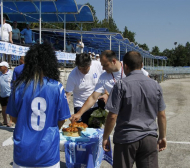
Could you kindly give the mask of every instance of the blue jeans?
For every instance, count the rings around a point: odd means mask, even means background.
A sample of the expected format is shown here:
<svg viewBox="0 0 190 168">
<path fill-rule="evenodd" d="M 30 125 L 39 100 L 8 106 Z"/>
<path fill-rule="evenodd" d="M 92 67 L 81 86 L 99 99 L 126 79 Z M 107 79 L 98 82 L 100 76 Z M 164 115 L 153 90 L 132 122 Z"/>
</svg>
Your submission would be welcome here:
<svg viewBox="0 0 190 168">
<path fill-rule="evenodd" d="M 92 112 L 97 109 L 99 108 L 97 107 L 93 108 L 91 108 L 82 115 L 80 120 L 78 121 L 80 121 L 87 124 L 88 126 L 88 121 L 91 116 Z M 75 115 L 81 108 L 82 107 L 75 107 L 74 110 Z"/>
</svg>

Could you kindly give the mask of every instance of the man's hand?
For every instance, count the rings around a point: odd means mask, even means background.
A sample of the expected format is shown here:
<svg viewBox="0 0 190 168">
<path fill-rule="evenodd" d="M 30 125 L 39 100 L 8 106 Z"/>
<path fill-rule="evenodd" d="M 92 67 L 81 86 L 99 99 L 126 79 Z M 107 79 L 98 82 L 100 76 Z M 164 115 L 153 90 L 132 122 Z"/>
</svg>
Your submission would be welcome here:
<svg viewBox="0 0 190 168">
<path fill-rule="evenodd" d="M 158 149 L 159 153 L 160 152 L 166 149 L 167 145 L 167 143 L 166 138 L 161 138 L 163 139 L 158 139 L 157 145 Z"/>
<path fill-rule="evenodd" d="M 74 114 L 70 117 L 70 121 L 72 122 L 76 122 L 77 121 L 81 118 L 82 114 L 81 115 L 78 111 L 78 113 Z"/>
<path fill-rule="evenodd" d="M 97 99 L 100 99 L 102 98 L 104 101 L 106 105 L 108 99 L 108 95 L 106 94 L 104 94 Z"/>
<path fill-rule="evenodd" d="M 109 139 L 105 139 L 105 141 L 103 138 L 102 144 L 103 150 L 107 152 L 110 151 L 110 143 Z"/>
</svg>

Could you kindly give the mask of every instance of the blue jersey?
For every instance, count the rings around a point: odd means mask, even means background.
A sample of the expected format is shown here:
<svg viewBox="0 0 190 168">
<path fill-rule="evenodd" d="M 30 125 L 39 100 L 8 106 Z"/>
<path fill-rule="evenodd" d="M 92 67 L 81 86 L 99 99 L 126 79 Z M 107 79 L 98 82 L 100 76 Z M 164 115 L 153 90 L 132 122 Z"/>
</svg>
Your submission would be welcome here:
<svg viewBox="0 0 190 168">
<path fill-rule="evenodd" d="M 13 74 L 12 81 L 16 81 L 16 80 L 22 72 L 23 68 L 24 68 L 24 64 L 18 66 L 14 69 Z"/>
<path fill-rule="evenodd" d="M 48 81 L 44 77 L 43 82 L 44 82 L 43 86 L 37 85 L 35 92 L 33 90 L 34 83 L 32 81 L 23 95 L 25 84 L 21 85 L 15 92 L 15 97 L 11 95 L 8 103 L 6 112 L 12 116 L 17 118 L 17 121 L 13 136 L 14 138 L 14 162 L 20 166 L 29 167 L 44 167 L 51 166 L 55 164 L 60 161 L 59 145 L 60 141 L 58 122 L 71 117 L 65 93 L 62 85 L 57 81 L 51 79 Z"/>
</svg>

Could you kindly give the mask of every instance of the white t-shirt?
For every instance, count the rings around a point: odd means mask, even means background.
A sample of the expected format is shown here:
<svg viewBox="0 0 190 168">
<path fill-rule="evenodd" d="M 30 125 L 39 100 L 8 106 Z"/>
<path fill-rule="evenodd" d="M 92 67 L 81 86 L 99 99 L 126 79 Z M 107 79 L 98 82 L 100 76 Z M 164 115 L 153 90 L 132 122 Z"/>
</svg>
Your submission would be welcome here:
<svg viewBox="0 0 190 168">
<path fill-rule="evenodd" d="M 96 84 L 97 83 L 100 76 L 104 71 L 102 69 L 100 62 L 96 61 L 92 61 L 91 64 L 89 72 L 86 74 L 81 73 L 78 69 L 78 67 L 75 67 L 69 75 L 65 91 L 68 92 L 73 92 L 73 99 L 74 107 L 82 107 L 84 103 L 87 99 L 93 92 Z M 98 105 L 96 104 L 92 107 L 96 107 Z"/>
<path fill-rule="evenodd" d="M 17 27 L 16 29 L 12 28 L 12 39 L 19 40 L 20 40 L 20 31 Z"/>
<path fill-rule="evenodd" d="M 11 28 L 10 24 L 5 23 L 4 25 L 3 23 L 3 37 L 2 41 L 10 42 L 9 41 L 9 33 L 12 32 L 12 26 Z M 0 40 L 1 38 L 1 23 L 0 25 Z"/>
<path fill-rule="evenodd" d="M 83 42 L 79 42 L 76 46 L 76 54 L 80 54 L 84 52 L 83 51 L 84 47 L 84 43 Z M 78 46 L 82 46 L 83 48 L 82 48 Z"/>
<path fill-rule="evenodd" d="M 100 77 L 98 82 L 95 87 L 95 90 L 93 91 L 100 93 L 104 93 L 105 89 L 108 91 L 109 94 L 110 92 L 113 87 L 115 83 L 113 78 L 114 75 L 115 81 L 116 81 L 121 79 L 127 76 L 124 74 L 124 70 L 123 69 L 123 74 L 122 72 L 121 74 L 122 68 L 120 68 L 120 70 L 116 72 L 113 72 L 113 77 L 112 74 L 110 73 L 104 72 Z M 147 76 L 148 76 L 148 72 L 146 71 L 142 68 L 143 69 L 141 69 L 144 75 Z M 122 74 L 122 78 L 121 75 Z"/>
</svg>

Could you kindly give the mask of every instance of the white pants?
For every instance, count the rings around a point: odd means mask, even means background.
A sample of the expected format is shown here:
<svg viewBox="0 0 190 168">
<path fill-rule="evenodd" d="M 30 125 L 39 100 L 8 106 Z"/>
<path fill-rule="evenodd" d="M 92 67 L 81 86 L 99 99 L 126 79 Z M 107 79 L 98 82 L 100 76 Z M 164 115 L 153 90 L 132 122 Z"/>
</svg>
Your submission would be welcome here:
<svg viewBox="0 0 190 168">
<path fill-rule="evenodd" d="M 13 164 L 13 168 L 60 168 L 60 162 L 59 162 L 56 164 L 52 166 L 46 167 L 24 167 L 17 165 L 14 161 Z"/>
</svg>

